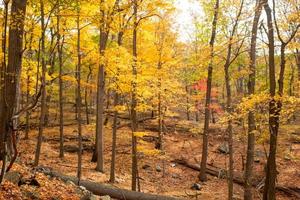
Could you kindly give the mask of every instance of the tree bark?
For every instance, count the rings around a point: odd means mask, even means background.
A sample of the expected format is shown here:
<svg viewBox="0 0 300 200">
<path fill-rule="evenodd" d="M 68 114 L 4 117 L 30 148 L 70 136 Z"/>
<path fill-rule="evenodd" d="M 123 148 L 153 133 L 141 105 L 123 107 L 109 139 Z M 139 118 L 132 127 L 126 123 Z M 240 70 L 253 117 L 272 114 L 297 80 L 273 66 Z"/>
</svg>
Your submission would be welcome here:
<svg viewBox="0 0 300 200">
<path fill-rule="evenodd" d="M 252 185 L 253 167 L 254 157 L 255 141 L 255 137 L 254 132 L 256 129 L 255 120 L 255 116 L 253 111 L 248 112 L 248 131 L 247 152 L 246 163 L 245 174 L 244 197 L 245 200 L 252 200 Z M 250 70 L 249 78 L 248 83 L 248 94 L 249 96 L 254 94 L 255 92 L 256 65 L 256 47 L 257 37 L 258 25 L 262 10 L 263 2 L 265 0 L 257 0 L 256 2 L 254 18 L 252 27 L 251 36 L 251 45 L 249 54 L 250 60 L 249 70 Z"/>
<path fill-rule="evenodd" d="M 104 118 L 104 108 L 105 86 L 105 79 L 104 60 L 105 52 L 108 36 L 107 27 L 105 27 L 105 12 L 102 4 L 106 3 L 105 2 L 104 0 L 101 0 L 100 11 L 102 22 L 100 26 L 100 39 L 99 46 L 100 60 L 98 72 L 97 96 L 97 106 L 96 127 L 96 149 L 94 157 L 96 157 L 97 161 L 96 170 L 100 172 L 104 172 L 104 143 L 103 138 L 104 130 L 104 126 L 103 122 Z"/>
<path fill-rule="evenodd" d="M 39 163 L 41 149 L 42 143 L 43 132 L 45 119 L 46 109 L 46 99 L 47 95 L 46 90 L 46 75 L 47 69 L 45 59 L 45 35 L 46 29 L 45 20 L 44 5 L 44 1 L 40 0 L 40 4 L 41 8 L 40 7 L 41 15 L 41 56 L 42 72 L 41 81 L 42 87 L 41 108 L 39 126 L 38 136 L 37 141 L 37 145 L 35 155 L 34 166 L 37 166 Z"/>
<path fill-rule="evenodd" d="M 216 35 L 217 25 L 219 10 L 219 0 L 216 0 L 214 8 L 214 15 L 212 25 L 212 32 L 210 42 L 209 44 L 210 48 L 210 62 L 208 68 L 207 87 L 206 92 L 205 113 L 205 118 L 203 136 L 202 152 L 201 163 L 201 170 L 199 175 L 199 179 L 202 181 L 206 181 L 207 179 L 206 173 L 206 169 L 208 153 L 208 142 L 209 126 L 210 114 L 211 110 L 210 108 L 211 98 L 212 78 L 213 66 L 214 50 L 214 46 Z"/>
<path fill-rule="evenodd" d="M 88 93 L 90 93 L 90 90 L 87 85 L 85 88 L 85 108 L 86 120 L 86 124 L 90 125 L 88 124 L 90 124 L 90 120 L 89 113 L 91 108 L 91 104 L 89 107 L 88 97 Z M 86 79 L 86 83 L 88 84 L 92 76 L 92 69 L 90 65 L 89 67 L 89 71 Z M 92 98 L 91 96 L 90 98 Z"/>
<path fill-rule="evenodd" d="M 226 111 L 230 114 L 232 114 L 232 102 L 231 87 L 229 69 L 231 65 L 232 61 L 232 49 L 233 37 L 235 36 L 236 30 L 237 30 L 240 17 L 241 16 L 244 3 L 244 1 L 242 1 L 233 26 L 230 37 L 229 36 L 228 44 L 226 60 L 224 65 L 225 79 L 225 83 L 227 96 L 226 101 Z M 229 163 L 228 184 L 228 200 L 232 200 L 233 198 L 233 173 L 234 167 L 233 152 L 233 137 L 232 124 L 232 120 L 228 121 L 227 131 L 228 135 L 229 153 Z"/>
<path fill-rule="evenodd" d="M 119 103 L 119 96 L 118 91 L 115 91 L 114 98 L 114 109 L 113 124 L 112 141 L 112 152 L 111 165 L 110 178 L 110 182 L 113 183 L 115 182 L 115 164 L 116 156 L 117 138 L 118 120 L 118 112 L 116 109 L 116 107 Z M 124 31 L 120 31 L 118 34 L 118 46 L 120 47 L 122 46 L 123 32 Z M 118 76 L 118 74 L 116 75 Z M 118 77 L 116 78 L 118 79 Z"/>
<path fill-rule="evenodd" d="M 63 39 L 61 42 L 61 35 L 60 30 L 61 32 L 60 23 L 60 0 L 57 0 L 57 5 L 58 3 L 57 10 L 58 8 L 57 19 L 57 49 L 58 55 L 59 75 L 59 123 L 60 141 L 59 139 L 60 145 L 60 150 L 59 157 L 62 158 L 64 157 L 64 111 L 63 107 L 64 107 L 63 88 L 63 78 L 62 80 L 63 74 L 63 41 L 64 43 Z"/>
<path fill-rule="evenodd" d="M 0 177 L 0 184 L 2 181 L 4 176 L 5 168 L 5 164 L 7 153 L 7 142 L 9 137 L 10 139 L 13 129 L 13 119 L 14 109 L 16 106 L 17 90 L 19 85 L 22 62 L 23 38 L 24 28 L 24 24 L 26 12 L 26 0 L 13 0 L 11 7 L 11 18 L 9 34 L 8 64 L 5 70 L 4 83 L 2 94 L 2 101 L 0 105 L 0 160 L 2 160 L 2 169 Z"/>
<path fill-rule="evenodd" d="M 268 43 L 269 51 L 269 73 L 270 91 L 270 95 L 271 99 L 269 105 L 269 120 L 270 142 L 270 146 L 269 155 L 267 160 L 266 179 L 264 188 L 264 192 L 263 199 L 266 200 L 276 200 L 275 192 L 277 172 L 276 169 L 276 157 L 277 143 L 277 139 L 279 124 L 279 117 L 277 111 L 278 107 L 275 99 L 276 91 L 276 85 L 275 62 L 275 51 L 274 36 L 274 32 L 272 14 L 271 8 L 270 8 L 268 3 L 266 2 L 264 6 L 265 11 L 267 16 L 268 32 L 268 37 L 269 45 Z"/>
<path fill-rule="evenodd" d="M 132 48 L 133 52 L 132 76 L 132 80 L 131 85 L 132 89 L 131 93 L 132 97 L 131 104 L 131 118 L 132 124 L 131 122 L 132 134 L 132 185 L 131 187 L 133 191 L 137 190 L 138 167 L 137 152 L 137 136 L 136 138 L 135 133 L 137 130 L 138 124 L 137 117 L 137 113 L 136 109 L 137 105 L 137 33 L 138 23 L 137 16 L 138 6 L 138 2 L 137 0 L 133 0 L 133 41 L 132 39 L 133 44 Z"/>
<path fill-rule="evenodd" d="M 80 18 L 80 9 L 79 0 L 77 0 L 77 18 L 76 22 L 77 26 L 77 66 L 76 74 L 77 84 L 77 104 L 76 102 L 77 109 L 77 113 L 78 133 L 78 162 L 77 171 L 78 185 L 79 185 L 81 178 L 81 174 L 82 174 L 81 170 L 82 164 L 82 131 L 81 112 L 82 103 L 81 92 L 81 53 L 82 55 L 81 48 L 80 44 L 81 45 L 80 41 L 81 37 Z"/>
</svg>

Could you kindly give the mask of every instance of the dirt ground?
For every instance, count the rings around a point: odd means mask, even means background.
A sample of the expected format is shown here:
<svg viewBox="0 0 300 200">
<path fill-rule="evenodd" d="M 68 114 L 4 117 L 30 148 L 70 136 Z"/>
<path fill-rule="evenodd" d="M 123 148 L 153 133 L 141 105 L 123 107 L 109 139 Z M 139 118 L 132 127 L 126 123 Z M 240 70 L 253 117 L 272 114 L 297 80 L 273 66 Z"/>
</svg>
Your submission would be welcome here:
<svg viewBox="0 0 300 200">
<path fill-rule="evenodd" d="M 202 136 L 174 127 L 179 127 L 186 126 L 190 128 L 199 125 L 194 122 L 187 122 L 183 125 L 178 126 L 178 121 L 169 119 L 166 123 L 173 128 L 168 129 L 164 137 L 164 153 L 157 155 L 148 155 L 145 153 L 139 153 L 139 172 L 141 188 L 141 192 L 154 193 L 173 196 L 184 197 L 188 199 L 203 199 L 220 200 L 227 199 L 227 181 L 213 176 L 208 176 L 208 181 L 204 183 L 200 183 L 202 187 L 200 191 L 190 189 L 193 184 L 198 182 L 197 176 L 198 172 L 183 166 L 173 163 L 173 159 L 185 159 L 194 164 L 200 163 L 202 145 Z M 300 144 L 290 142 L 290 136 L 285 131 L 300 133 L 300 125 L 294 125 L 292 130 L 287 126 L 282 129 L 278 150 L 278 157 L 277 161 L 279 174 L 278 177 L 278 184 L 286 186 L 300 186 Z M 76 176 L 77 158 L 77 153 L 65 153 L 65 159 L 59 159 L 59 142 L 50 138 L 59 138 L 59 127 L 46 128 L 44 134 L 45 141 L 42 147 L 42 152 L 40 160 L 40 165 L 50 167 L 64 174 L 69 175 Z M 131 177 L 131 131 L 127 126 L 118 130 L 116 167 L 117 187 L 130 189 Z M 109 124 L 105 129 L 105 173 L 100 173 L 95 171 L 95 163 L 91 163 L 92 151 L 84 151 L 82 168 L 83 172 L 83 179 L 90 180 L 97 182 L 108 182 L 109 178 L 111 153 L 111 135 L 112 131 Z M 220 153 L 217 149 L 225 140 L 225 129 L 218 125 L 212 125 L 209 141 L 209 156 L 208 163 L 215 166 L 226 169 L 228 161 L 228 156 Z M 234 148 L 235 154 L 234 158 L 235 166 L 235 171 L 242 172 L 246 149 L 245 135 L 241 135 L 242 129 L 236 126 Z M 37 130 L 30 131 L 30 139 L 26 141 L 22 139 L 20 142 L 20 160 L 27 165 L 33 164 L 36 141 Z M 83 135 L 90 140 L 85 145 L 93 146 L 95 132 L 92 124 L 83 126 L 83 127 Z M 265 161 L 263 156 L 255 164 L 254 168 L 256 176 L 263 176 L 263 172 Z M 243 199 L 243 189 L 241 185 L 234 184 L 234 195 L 235 199 Z M 65 135 L 70 136 L 77 136 L 76 125 L 65 126 Z M 154 150 L 154 142 L 146 141 L 139 139 L 139 145 L 144 149 Z M 145 126 L 155 126 L 156 120 L 148 121 L 139 128 L 143 131 Z M 294 199 L 280 192 L 277 195 L 279 200 Z M 261 193 L 254 188 L 255 199 L 261 199 Z M 76 140 L 65 141 L 65 145 L 77 145 Z M 145 130 L 148 135 L 157 136 L 156 132 Z M 257 145 L 256 148 L 264 151 L 263 145 Z M 158 167 L 163 170 L 157 170 Z M 289 153 L 287 158 L 287 150 Z M 148 165 L 147 169 L 143 169 Z"/>
</svg>

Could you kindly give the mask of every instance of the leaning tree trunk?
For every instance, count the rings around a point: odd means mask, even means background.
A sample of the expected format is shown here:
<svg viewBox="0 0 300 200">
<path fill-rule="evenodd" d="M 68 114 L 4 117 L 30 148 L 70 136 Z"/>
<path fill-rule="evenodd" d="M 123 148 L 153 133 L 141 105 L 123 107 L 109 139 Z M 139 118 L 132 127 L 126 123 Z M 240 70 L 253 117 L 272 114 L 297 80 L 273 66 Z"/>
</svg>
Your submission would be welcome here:
<svg viewBox="0 0 300 200">
<path fill-rule="evenodd" d="M 10 136 L 8 135 L 13 132 L 12 121 L 14 109 L 16 106 L 16 95 L 18 86 L 20 81 L 20 77 L 22 62 L 23 38 L 24 29 L 24 25 L 26 10 L 26 0 L 13 0 L 11 8 L 11 21 L 9 33 L 8 65 L 5 70 L 4 83 L 2 94 L 2 101 L 0 103 L 0 158 L 3 162 L 2 169 L 0 177 L 0 184 L 2 181 L 4 176 L 5 168 L 5 162 L 7 154 L 6 150 L 7 148 L 7 141 Z M 18 24 L 17 28 L 15 24 Z"/>
<path fill-rule="evenodd" d="M 205 113 L 205 118 L 203 136 L 202 152 L 201 165 L 201 170 L 199 175 L 199 179 L 202 181 L 206 181 L 207 179 L 206 172 L 206 168 L 208 153 L 208 137 L 209 127 L 210 113 L 211 109 L 210 108 L 211 98 L 212 78 L 213 66 L 214 50 L 214 46 L 216 35 L 217 23 L 218 19 L 219 7 L 219 0 L 216 0 L 214 10 L 214 14 L 212 26 L 212 32 L 210 41 L 209 46 L 210 44 L 210 62 L 208 68 L 207 87 L 206 92 Z"/>
<path fill-rule="evenodd" d="M 253 111 L 248 112 L 248 132 L 247 153 L 246 164 L 245 175 L 244 198 L 246 200 L 252 200 L 252 183 L 253 169 L 254 155 L 255 137 L 254 132 L 256 128 L 255 123 L 255 117 Z M 264 0 L 257 0 L 255 10 L 255 14 L 252 27 L 251 42 L 251 46 L 249 54 L 250 58 L 250 63 L 249 68 L 251 73 L 249 74 L 248 89 L 248 94 L 252 96 L 255 92 L 255 88 L 256 66 L 256 46 L 258 26 L 259 21 L 261 14 L 263 3 Z"/>
</svg>

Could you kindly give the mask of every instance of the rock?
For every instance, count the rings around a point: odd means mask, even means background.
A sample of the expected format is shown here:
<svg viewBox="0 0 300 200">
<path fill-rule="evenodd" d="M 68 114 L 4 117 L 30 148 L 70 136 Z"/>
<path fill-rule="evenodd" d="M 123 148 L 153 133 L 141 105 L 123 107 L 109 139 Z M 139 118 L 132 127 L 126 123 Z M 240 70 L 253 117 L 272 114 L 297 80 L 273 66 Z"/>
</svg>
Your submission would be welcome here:
<svg viewBox="0 0 300 200">
<path fill-rule="evenodd" d="M 111 200 L 110 196 L 106 195 L 107 196 L 101 196 L 100 199 L 103 200 Z"/>
<path fill-rule="evenodd" d="M 87 190 L 84 186 L 80 186 L 80 189 L 83 191 L 87 191 Z"/>
<path fill-rule="evenodd" d="M 171 167 L 175 167 L 177 165 L 175 163 L 171 163 Z"/>
<path fill-rule="evenodd" d="M 145 170 L 150 170 L 151 168 L 151 166 L 147 164 L 145 164 L 145 166 L 144 164 L 142 168 Z"/>
<path fill-rule="evenodd" d="M 97 196 L 92 194 L 91 195 L 89 199 L 90 200 L 99 200 L 102 199 Z"/>
<path fill-rule="evenodd" d="M 222 144 L 218 146 L 218 151 L 223 154 L 228 154 L 229 152 L 229 146 L 227 142 L 223 143 Z"/>
<path fill-rule="evenodd" d="M 237 195 L 233 195 L 233 200 L 242 200 L 244 198 L 241 198 L 241 197 Z"/>
<path fill-rule="evenodd" d="M 16 185 L 18 185 L 21 180 L 21 175 L 20 173 L 15 171 L 11 171 L 11 172 L 6 173 L 4 178 L 8 181 Z"/>
<path fill-rule="evenodd" d="M 202 189 L 202 186 L 198 183 L 194 183 L 192 187 L 191 188 L 191 189 L 195 190 L 199 190 L 198 191 Z"/>
<path fill-rule="evenodd" d="M 39 200 L 40 198 L 39 199 L 39 194 L 37 192 L 33 191 L 29 191 L 25 190 L 26 191 L 22 191 L 23 196 L 29 199 L 34 200 Z"/>
<path fill-rule="evenodd" d="M 91 192 L 87 190 L 84 186 L 80 186 L 77 190 L 76 188 L 78 194 L 81 196 L 80 200 L 91 200 L 92 196 L 93 196 Z M 95 200 L 94 198 L 93 200 Z"/>
<path fill-rule="evenodd" d="M 264 152 L 260 150 L 256 150 L 254 153 L 254 162 L 259 163 L 261 159 L 263 159 L 265 157 L 265 153 Z"/>
<path fill-rule="evenodd" d="M 76 186 L 74 185 L 77 185 L 73 182 L 69 180 L 66 182 L 66 183 L 70 185 Z"/>
<path fill-rule="evenodd" d="M 292 159 L 290 155 L 285 155 L 284 158 L 286 161 L 291 161 Z"/>
<path fill-rule="evenodd" d="M 18 184 L 19 186 L 22 185 L 29 185 L 39 187 L 41 186 L 37 179 L 34 177 L 30 177 L 32 178 L 23 179 L 22 178 Z"/>
<path fill-rule="evenodd" d="M 162 169 L 158 164 L 156 167 L 156 171 L 159 172 L 163 171 L 162 170 Z"/>
<path fill-rule="evenodd" d="M 172 178 L 177 179 L 179 179 L 181 177 L 177 174 L 172 174 Z"/>
<path fill-rule="evenodd" d="M 264 158 L 265 157 L 265 153 L 264 152 L 260 150 L 256 150 L 254 154 L 255 154 L 256 157 L 260 158 Z"/>
<path fill-rule="evenodd" d="M 116 183 L 124 183 L 126 181 L 124 179 L 120 178 L 116 178 L 115 182 L 116 180 Z"/>
</svg>

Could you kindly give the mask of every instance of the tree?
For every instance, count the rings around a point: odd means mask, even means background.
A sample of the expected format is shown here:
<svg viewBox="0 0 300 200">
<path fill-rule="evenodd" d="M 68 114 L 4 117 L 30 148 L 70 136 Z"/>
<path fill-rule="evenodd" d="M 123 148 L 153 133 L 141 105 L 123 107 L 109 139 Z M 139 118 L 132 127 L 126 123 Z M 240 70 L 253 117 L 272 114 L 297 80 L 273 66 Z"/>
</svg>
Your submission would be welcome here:
<svg viewBox="0 0 300 200">
<path fill-rule="evenodd" d="M 134 191 L 138 190 L 137 189 L 138 167 L 137 152 L 137 136 L 136 138 L 135 133 L 137 130 L 137 110 L 136 112 L 137 104 L 137 53 L 137 38 L 138 18 L 137 14 L 138 10 L 138 2 L 137 0 L 133 0 L 133 27 L 132 54 L 133 58 L 132 69 L 132 75 L 133 77 L 131 85 L 132 85 L 132 94 L 131 106 L 132 136 L 132 182 L 131 189 Z"/>
<path fill-rule="evenodd" d="M 26 0 L 13 0 L 11 7 L 11 19 L 9 33 L 8 61 L 7 68 L 5 69 L 4 84 L 2 92 L 2 100 L 0 104 L 0 160 L 2 160 L 2 169 L 0 179 L 0 183 L 2 182 L 6 169 L 5 165 L 7 156 L 7 142 L 8 138 L 12 137 L 14 131 L 15 126 L 13 125 L 14 109 L 18 103 L 16 100 L 16 96 L 17 90 L 19 86 L 20 77 L 22 62 L 23 38 L 24 28 L 24 24 L 26 12 Z"/>
<path fill-rule="evenodd" d="M 254 132 L 256 129 L 254 112 L 250 111 L 248 115 L 248 134 L 247 151 L 246 166 L 245 173 L 245 177 L 244 196 L 245 200 L 252 200 L 252 176 L 254 157 L 254 153 L 255 137 Z M 257 0 L 256 2 L 254 18 L 252 26 L 251 36 L 250 51 L 249 53 L 250 61 L 249 69 L 250 71 L 248 83 L 248 94 L 249 96 L 254 94 L 255 92 L 256 66 L 256 46 L 258 26 L 259 21 L 264 1 L 262 0 Z"/>
<path fill-rule="evenodd" d="M 46 54 L 45 45 L 46 33 L 45 14 L 44 1 L 40 0 L 41 28 L 41 63 L 42 67 L 41 84 L 42 95 L 41 100 L 41 109 L 39 123 L 39 128 L 35 156 L 34 165 L 38 167 L 40 156 L 41 148 L 42 144 L 42 140 L 44 127 L 46 111 L 46 98 L 47 94 L 46 89 L 46 74 L 47 70 L 46 63 Z"/>
<path fill-rule="evenodd" d="M 226 60 L 224 66 L 225 77 L 226 93 L 227 94 L 226 101 L 226 110 L 229 114 L 233 112 L 232 105 L 232 91 L 231 87 L 229 69 L 231 65 L 237 56 L 236 56 L 232 58 L 232 51 L 234 39 L 238 26 L 242 12 L 244 5 L 244 1 L 242 0 L 239 7 L 238 8 L 237 14 L 234 20 L 234 23 L 231 31 L 230 32 L 228 43 Z M 232 121 L 233 120 L 229 119 L 227 128 L 229 149 L 229 173 L 228 194 L 228 199 L 231 200 L 233 199 L 233 174 L 234 166 L 233 153 L 234 155 L 233 148 L 233 138 Z M 239 52 L 236 53 L 239 54 Z"/>
<path fill-rule="evenodd" d="M 275 200 L 275 184 L 277 171 L 276 170 L 276 159 L 277 139 L 279 124 L 279 117 L 277 111 L 277 104 L 275 99 L 276 91 L 276 86 L 275 63 L 275 52 L 274 31 L 272 15 L 272 11 L 267 2 L 265 2 L 264 7 L 267 16 L 268 32 L 268 37 L 269 45 L 268 43 L 269 53 L 269 66 L 270 96 L 271 99 L 269 103 L 269 120 L 270 142 L 270 149 L 267 164 L 266 177 L 264 189 L 264 193 L 263 200 Z"/>
<path fill-rule="evenodd" d="M 199 179 L 202 181 L 206 181 L 207 179 L 206 172 L 206 168 L 208 152 L 208 142 L 209 124 L 211 108 L 210 109 L 211 99 L 212 78 L 214 53 L 214 47 L 216 36 L 217 25 L 219 10 L 219 0 L 216 0 L 215 3 L 214 9 L 214 13 L 212 25 L 212 31 L 211 38 L 209 43 L 210 49 L 210 60 L 208 68 L 207 85 L 206 93 L 205 114 L 205 118 L 203 134 L 202 154 L 201 161 L 201 170 L 199 175 Z"/>
<path fill-rule="evenodd" d="M 270 138 L 269 155 L 267 161 L 266 172 L 266 176 L 263 200 L 275 200 L 276 198 L 275 192 L 277 172 L 276 165 L 277 140 L 280 123 L 280 117 L 282 106 L 282 100 L 280 99 L 283 95 L 285 66 L 286 61 L 285 54 L 285 48 L 292 40 L 296 34 L 300 25 L 296 23 L 296 27 L 286 41 L 283 38 L 280 33 L 279 27 L 276 19 L 275 6 L 275 1 L 273 1 L 273 12 L 268 3 L 266 2 L 264 6 L 267 17 L 268 29 L 268 35 L 269 45 L 268 43 L 269 51 L 269 61 L 270 95 L 271 99 L 269 105 L 269 124 Z M 276 98 L 276 82 L 275 59 L 275 51 L 274 32 L 274 28 L 273 21 L 274 20 L 277 35 L 281 43 L 280 50 L 280 71 L 278 83 L 278 93 L 279 99 Z M 273 18 L 272 20 L 272 12 L 273 14 Z"/>
<path fill-rule="evenodd" d="M 78 169 L 77 171 L 78 185 L 80 185 L 81 176 L 82 158 L 82 131 L 81 112 L 82 103 L 81 92 L 81 55 L 82 55 L 80 43 L 81 36 L 80 17 L 80 7 L 79 0 L 77 0 L 77 17 L 76 21 L 77 27 L 77 65 L 76 69 L 77 89 L 77 93 L 76 97 L 77 101 L 76 103 L 77 109 L 77 113 L 78 133 Z"/>
</svg>

